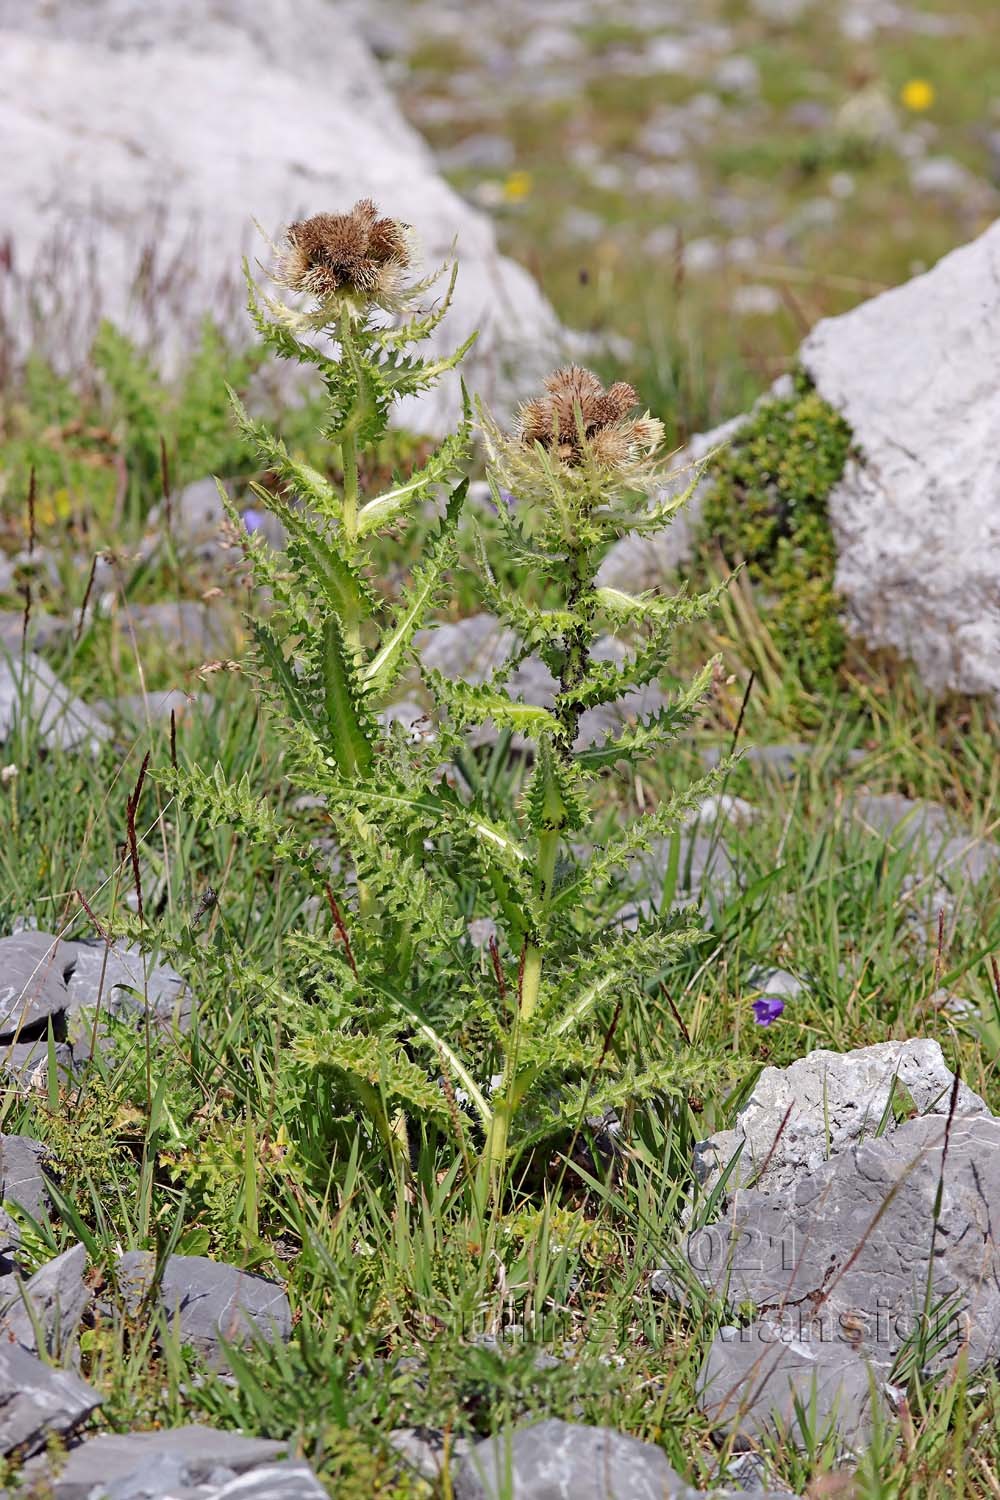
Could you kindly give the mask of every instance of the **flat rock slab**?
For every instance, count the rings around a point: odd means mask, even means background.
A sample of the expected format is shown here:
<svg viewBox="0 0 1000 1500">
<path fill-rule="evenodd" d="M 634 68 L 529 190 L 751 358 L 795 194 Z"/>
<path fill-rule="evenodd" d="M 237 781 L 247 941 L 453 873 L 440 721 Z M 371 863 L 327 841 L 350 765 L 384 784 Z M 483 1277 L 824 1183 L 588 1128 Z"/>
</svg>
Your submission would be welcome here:
<svg viewBox="0 0 1000 1500">
<path fill-rule="evenodd" d="M 764 1067 L 732 1130 L 720 1131 L 695 1147 L 695 1169 L 706 1192 L 710 1192 L 738 1152 L 740 1159 L 727 1180 L 727 1194 L 749 1184 L 760 1192 L 783 1193 L 864 1137 L 897 1130 L 897 1114 L 931 1114 L 940 1119 L 948 1113 L 954 1079 L 937 1042 L 926 1038 L 897 1042 L 887 1042 L 842 1054 L 824 1049 L 815 1050 L 784 1069 Z M 964 1084 L 958 1085 L 957 1114 L 990 1116 L 987 1105 Z"/>
<path fill-rule="evenodd" d="M 68 1004 L 67 975 L 72 968 L 73 957 L 68 945 L 51 935 L 35 931 L 24 931 L 0 940 L 0 1043 L 34 1036 L 48 1019 L 61 1017 Z"/>
<path fill-rule="evenodd" d="M 48 1475 L 46 1462 L 31 1466 L 31 1477 L 46 1477 L 54 1500 L 91 1500 L 95 1493 L 110 1500 L 157 1500 L 183 1492 L 221 1497 L 233 1480 L 261 1466 L 285 1472 L 285 1466 L 272 1462 L 286 1451 L 286 1443 L 251 1438 L 195 1424 L 173 1430 L 97 1436 L 72 1449 L 56 1474 Z M 310 1496 L 308 1489 L 289 1489 L 288 1500 Z M 264 1494 L 251 1489 L 234 1488 L 232 1495 Z M 275 1500 L 283 1500 L 285 1490 L 271 1490 Z"/>
<path fill-rule="evenodd" d="M 33 1353 L 41 1352 L 38 1347 L 40 1334 L 44 1352 L 58 1359 L 71 1343 L 93 1299 L 93 1292 L 86 1283 L 87 1255 L 83 1244 L 77 1244 L 58 1255 L 38 1270 L 0 1310 L 0 1340 L 10 1340 Z"/>
<path fill-rule="evenodd" d="M 222 1343 L 247 1344 L 256 1339 L 271 1341 L 288 1339 L 291 1332 L 291 1311 L 285 1291 L 274 1282 L 205 1257 L 177 1255 L 166 1260 L 157 1298 L 179 1339 L 215 1363 L 223 1358 Z M 118 1258 L 117 1280 L 130 1312 L 135 1312 L 148 1294 L 155 1265 L 154 1257 L 149 1252 L 133 1251 Z"/>
<path fill-rule="evenodd" d="M 660 1448 L 612 1430 L 550 1420 L 513 1430 L 508 1439 L 502 1436 L 482 1441 L 460 1463 L 452 1484 L 455 1500 L 578 1500 L 668 1500 L 689 1493 L 686 1483 L 674 1472 Z"/>
<path fill-rule="evenodd" d="M 745 1440 L 777 1435 L 784 1441 L 803 1447 L 808 1435 L 800 1431 L 798 1409 L 820 1413 L 813 1427 L 813 1437 L 835 1419 L 841 1443 L 852 1450 L 863 1445 L 871 1434 L 871 1396 L 873 1380 L 878 1399 L 885 1394 L 885 1382 L 870 1370 L 869 1363 L 846 1342 L 828 1345 L 816 1340 L 794 1338 L 780 1325 L 764 1319 L 742 1327 L 723 1327 L 713 1343 L 698 1378 L 698 1403 L 719 1435 L 735 1431 Z"/>
<path fill-rule="evenodd" d="M 18 725 L 26 719 L 35 725 L 44 748 L 64 750 L 79 749 L 97 750 L 110 736 L 109 726 L 94 712 L 68 691 L 45 661 L 30 652 L 22 655 L 0 651 L 0 742 L 8 741 Z"/>
<path fill-rule="evenodd" d="M 108 945 L 101 940 L 66 943 L 72 968 L 68 976 L 67 1007 L 71 1013 L 100 1004 L 114 1014 L 142 1013 L 146 1003 L 157 1017 L 167 1021 L 176 1018 L 181 1024 L 190 1016 L 190 999 L 184 979 L 169 965 L 155 961 L 143 952 L 140 945 L 119 940 Z"/>
<path fill-rule="evenodd" d="M 7 1454 L 19 1448 L 30 1454 L 43 1447 L 51 1434 L 67 1435 L 101 1404 L 101 1396 L 73 1374 L 45 1364 L 16 1344 L 0 1341 L 0 1453 Z"/>
<path fill-rule="evenodd" d="M 711 1389 L 705 1385 L 704 1408 L 723 1418 L 739 1404 L 753 1432 L 768 1418 L 768 1402 L 791 1370 L 797 1381 L 809 1374 L 830 1397 L 843 1376 L 852 1403 L 860 1388 L 856 1357 L 884 1383 L 899 1356 L 913 1358 L 917 1340 L 924 1346 L 917 1365 L 932 1373 L 945 1372 L 961 1350 L 970 1374 L 1000 1359 L 1000 1249 L 994 1237 L 1000 1218 L 1000 1121 L 986 1114 L 959 1115 L 950 1122 L 937 1113 L 903 1123 L 891 1136 L 865 1140 L 798 1178 L 783 1194 L 742 1189 L 720 1221 L 689 1236 L 688 1261 L 701 1282 L 732 1305 L 751 1304 L 756 1310 L 754 1323 L 774 1332 L 752 1333 L 747 1343 L 720 1334 L 710 1354 Z M 759 1397 L 754 1393 L 755 1361 L 767 1344 L 770 1377 Z M 935 1224 L 935 1201 L 942 1189 L 941 1212 Z"/>
</svg>

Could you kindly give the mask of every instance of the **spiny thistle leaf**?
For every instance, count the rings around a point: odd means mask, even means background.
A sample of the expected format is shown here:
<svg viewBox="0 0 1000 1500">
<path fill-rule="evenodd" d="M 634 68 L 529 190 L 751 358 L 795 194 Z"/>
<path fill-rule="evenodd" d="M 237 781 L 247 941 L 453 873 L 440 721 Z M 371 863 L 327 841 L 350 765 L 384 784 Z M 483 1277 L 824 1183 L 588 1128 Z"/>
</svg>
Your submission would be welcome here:
<svg viewBox="0 0 1000 1500">
<path fill-rule="evenodd" d="M 268 468 L 274 471 L 286 486 L 300 498 L 307 501 L 322 515 L 335 518 L 339 516 L 341 508 L 339 498 L 331 485 L 317 470 L 291 457 L 283 441 L 273 436 L 264 424 L 250 417 L 235 391 L 227 386 L 228 395 L 241 432 L 252 443 Z M 271 509 L 271 498 L 267 491 L 257 487 L 256 494 Z"/>
<path fill-rule="evenodd" d="M 649 719 L 638 722 L 599 744 L 585 747 L 578 752 L 578 763 L 587 770 L 593 771 L 620 761 L 633 765 L 640 759 L 649 757 L 669 747 L 683 731 L 693 723 L 711 685 L 713 669 L 710 663 L 674 702 Z"/>
<path fill-rule="evenodd" d="M 525 792 L 524 807 L 529 826 L 534 833 L 575 831 L 586 826 L 588 811 L 583 785 L 584 778 L 578 769 L 579 761 L 569 761 L 555 752 L 551 738 L 546 735 L 539 740 L 534 769 Z"/>
<path fill-rule="evenodd" d="M 324 624 L 320 664 L 321 682 L 329 745 L 340 774 L 349 781 L 364 775 L 372 768 L 374 729 L 370 717 L 363 708 L 363 695 L 358 682 L 351 653 L 347 647 L 341 622 L 336 614 L 331 613 Z"/>
<path fill-rule="evenodd" d="M 470 440 L 471 428 L 467 419 L 457 431 L 445 439 L 424 466 L 383 494 L 367 502 L 361 509 L 358 516 L 358 535 L 362 536 L 391 524 L 412 506 L 428 498 L 434 488 L 447 482 L 467 456 Z"/>
<path fill-rule="evenodd" d="M 453 562 L 456 554 L 455 536 L 468 488 L 468 480 L 464 480 L 452 494 L 440 530 L 427 546 L 397 609 L 392 624 L 380 645 L 362 671 L 360 679 L 368 691 L 380 697 L 387 693 L 394 684 L 416 633 L 433 603 L 444 569 Z"/>
<path fill-rule="evenodd" d="M 509 727 L 524 733 L 557 735 L 561 727 L 548 709 L 511 698 L 485 684 L 477 685 L 448 678 L 438 671 L 425 669 L 424 678 L 437 701 L 445 707 L 458 728 L 481 724 L 490 720 L 500 728 Z"/>
</svg>

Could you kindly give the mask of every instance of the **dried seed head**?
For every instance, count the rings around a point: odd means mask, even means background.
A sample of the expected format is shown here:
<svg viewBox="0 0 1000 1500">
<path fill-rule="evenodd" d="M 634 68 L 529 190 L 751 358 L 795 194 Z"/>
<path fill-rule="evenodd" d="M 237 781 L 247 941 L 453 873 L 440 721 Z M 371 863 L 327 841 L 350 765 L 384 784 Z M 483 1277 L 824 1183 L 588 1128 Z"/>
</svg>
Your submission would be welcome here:
<svg viewBox="0 0 1000 1500">
<path fill-rule="evenodd" d="M 601 468 L 617 469 L 657 446 L 663 435 L 662 423 L 646 415 L 637 419 L 628 417 L 638 400 L 635 390 L 626 382 L 617 382 L 605 391 L 595 374 L 575 365 L 554 373 L 545 382 L 546 394 L 522 404 L 519 413 L 519 434 L 525 445 L 539 443 L 563 463 L 577 467 L 588 457 Z"/>
<path fill-rule="evenodd" d="M 294 291 L 312 294 L 322 303 L 337 297 L 348 297 L 380 305 L 390 304 L 400 291 L 404 272 L 411 265 L 412 247 L 408 226 L 387 217 L 381 217 L 372 199 L 359 200 L 348 213 L 336 214 L 322 213 L 292 224 L 287 230 L 274 279 Z"/>
</svg>

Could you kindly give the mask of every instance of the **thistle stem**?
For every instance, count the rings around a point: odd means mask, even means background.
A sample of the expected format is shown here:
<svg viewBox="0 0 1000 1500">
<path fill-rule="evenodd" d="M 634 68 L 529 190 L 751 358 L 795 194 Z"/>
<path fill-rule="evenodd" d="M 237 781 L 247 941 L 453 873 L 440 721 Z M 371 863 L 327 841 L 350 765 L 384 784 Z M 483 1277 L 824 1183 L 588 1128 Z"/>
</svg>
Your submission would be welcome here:
<svg viewBox="0 0 1000 1500">
<path fill-rule="evenodd" d="M 352 430 L 344 435 L 341 444 L 341 455 L 344 474 L 342 524 L 347 543 L 352 549 L 357 539 L 358 521 L 358 502 L 359 484 L 356 439 Z"/>
</svg>

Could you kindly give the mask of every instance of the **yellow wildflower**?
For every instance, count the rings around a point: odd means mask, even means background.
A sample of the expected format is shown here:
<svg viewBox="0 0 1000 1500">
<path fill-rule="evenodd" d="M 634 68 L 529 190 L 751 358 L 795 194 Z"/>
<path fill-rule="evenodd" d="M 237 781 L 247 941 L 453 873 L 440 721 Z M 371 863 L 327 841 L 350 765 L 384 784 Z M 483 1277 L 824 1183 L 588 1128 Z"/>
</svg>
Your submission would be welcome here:
<svg viewBox="0 0 1000 1500">
<path fill-rule="evenodd" d="M 511 203 L 517 203 L 522 201 L 531 193 L 534 184 L 532 174 L 525 170 L 517 170 L 510 173 L 503 184 L 503 193 L 505 200 Z"/>
<path fill-rule="evenodd" d="M 935 100 L 935 89 L 932 83 L 924 78 L 910 78 L 903 87 L 900 95 L 901 101 L 905 108 L 914 112 L 922 112 L 928 110 L 933 104 Z"/>
</svg>

